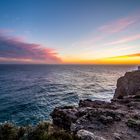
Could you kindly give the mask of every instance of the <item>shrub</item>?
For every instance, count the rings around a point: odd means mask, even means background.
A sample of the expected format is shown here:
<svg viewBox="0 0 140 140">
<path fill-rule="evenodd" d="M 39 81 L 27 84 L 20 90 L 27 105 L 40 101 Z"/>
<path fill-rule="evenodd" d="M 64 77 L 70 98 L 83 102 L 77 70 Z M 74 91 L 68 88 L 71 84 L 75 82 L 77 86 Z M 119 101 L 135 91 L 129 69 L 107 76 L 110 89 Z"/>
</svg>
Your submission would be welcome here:
<svg viewBox="0 0 140 140">
<path fill-rule="evenodd" d="M 10 123 L 5 123 L 2 125 L 0 125 L 0 140 L 17 140 L 18 138 L 18 133 L 17 135 L 18 130 L 19 129 L 12 124 Z"/>
<path fill-rule="evenodd" d="M 10 123 L 5 123 L 0 125 L 0 140 L 81 140 L 78 137 L 73 134 L 70 133 L 59 129 L 54 127 L 54 126 L 47 122 L 43 122 L 41 123 L 40 123 L 36 126 L 35 127 L 31 126 L 22 127 L 18 127 Z"/>
</svg>

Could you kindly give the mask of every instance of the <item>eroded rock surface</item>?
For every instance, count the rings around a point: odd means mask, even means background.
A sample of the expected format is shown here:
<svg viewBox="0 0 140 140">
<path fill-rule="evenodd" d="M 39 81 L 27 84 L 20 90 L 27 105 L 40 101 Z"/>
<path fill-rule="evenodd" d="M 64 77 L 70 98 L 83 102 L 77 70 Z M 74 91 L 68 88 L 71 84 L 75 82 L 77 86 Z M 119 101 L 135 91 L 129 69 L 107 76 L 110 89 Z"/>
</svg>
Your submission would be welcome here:
<svg viewBox="0 0 140 140">
<path fill-rule="evenodd" d="M 117 82 L 117 86 L 114 96 L 114 98 L 123 98 L 124 96 L 133 95 L 140 95 L 140 71 L 134 71 L 132 72 L 127 72 L 124 76 L 119 78 Z"/>
<path fill-rule="evenodd" d="M 97 136 L 93 133 L 86 130 L 79 130 L 77 133 L 78 137 L 82 139 L 80 140 L 86 140 L 84 139 L 89 140 L 106 140 L 104 138 Z"/>
<path fill-rule="evenodd" d="M 77 107 L 61 107 L 55 108 L 51 115 L 53 120 L 53 123 L 58 126 L 64 129 L 79 134 L 77 135 L 81 135 L 82 139 L 89 140 L 95 139 L 99 138 L 107 140 L 130 140 L 134 139 L 136 140 L 140 140 L 140 97 L 139 93 L 140 87 L 140 71 L 136 71 L 134 72 L 126 73 L 124 77 L 120 78 L 118 81 L 117 87 L 114 98 L 110 102 L 98 101 L 84 100 L 79 102 L 79 106 Z"/>
</svg>

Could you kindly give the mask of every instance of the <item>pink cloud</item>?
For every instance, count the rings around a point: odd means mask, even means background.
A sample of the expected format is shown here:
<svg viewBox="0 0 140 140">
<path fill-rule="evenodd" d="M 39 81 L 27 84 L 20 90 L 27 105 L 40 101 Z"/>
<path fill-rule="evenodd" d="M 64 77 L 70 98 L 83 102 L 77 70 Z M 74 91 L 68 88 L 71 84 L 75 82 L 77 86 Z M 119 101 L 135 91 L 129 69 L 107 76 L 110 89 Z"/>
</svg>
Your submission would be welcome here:
<svg viewBox="0 0 140 140">
<path fill-rule="evenodd" d="M 110 42 L 105 44 L 105 46 L 110 45 L 116 45 L 126 43 L 140 39 L 140 34 L 136 34 L 138 35 L 128 36 L 123 38 L 115 41 Z"/>
<path fill-rule="evenodd" d="M 108 24 L 104 25 L 100 27 L 99 26 L 99 30 L 102 32 L 109 33 L 116 33 L 121 31 L 131 26 L 136 23 L 140 20 L 140 16 L 129 16 L 131 17 L 122 18 L 112 22 Z"/>
<path fill-rule="evenodd" d="M 19 61 L 20 63 L 20 59 L 23 63 L 24 59 L 26 63 L 27 62 L 29 61 L 33 63 L 59 63 L 61 62 L 61 58 L 59 57 L 57 52 L 53 49 L 49 48 L 47 48 L 39 44 L 25 42 L 23 39 L 17 37 L 15 38 L 5 36 L 1 34 L 0 35 L 0 62 L 2 62 L 2 60 L 8 60 Z"/>
</svg>

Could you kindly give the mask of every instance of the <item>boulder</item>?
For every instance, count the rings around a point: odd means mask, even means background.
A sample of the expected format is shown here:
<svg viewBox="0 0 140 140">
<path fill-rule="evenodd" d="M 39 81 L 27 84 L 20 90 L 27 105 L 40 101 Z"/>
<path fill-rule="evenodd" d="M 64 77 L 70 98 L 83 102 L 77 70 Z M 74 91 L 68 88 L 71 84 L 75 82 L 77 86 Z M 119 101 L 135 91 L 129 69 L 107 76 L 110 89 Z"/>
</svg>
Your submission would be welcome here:
<svg viewBox="0 0 140 140">
<path fill-rule="evenodd" d="M 82 139 L 80 140 L 106 140 L 102 137 L 96 136 L 95 134 L 86 130 L 82 129 L 83 130 L 79 130 L 77 133 L 78 137 Z"/>
</svg>

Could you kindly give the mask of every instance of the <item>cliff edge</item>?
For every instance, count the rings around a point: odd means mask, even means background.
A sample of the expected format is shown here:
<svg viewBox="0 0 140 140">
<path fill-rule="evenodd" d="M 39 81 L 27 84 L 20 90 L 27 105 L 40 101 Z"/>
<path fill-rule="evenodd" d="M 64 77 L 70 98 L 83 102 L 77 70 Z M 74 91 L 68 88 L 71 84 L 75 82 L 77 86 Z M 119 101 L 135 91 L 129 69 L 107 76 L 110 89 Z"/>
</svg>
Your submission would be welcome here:
<svg viewBox="0 0 140 140">
<path fill-rule="evenodd" d="M 115 91 L 114 97 L 113 97 L 114 99 L 121 98 L 126 97 L 124 96 L 135 95 L 140 95 L 140 70 L 136 71 L 130 72 L 128 72 L 122 77 L 119 78 L 117 82 L 117 87 Z"/>
<path fill-rule="evenodd" d="M 109 102 L 94 100 L 96 101 L 86 100 L 81 100 L 78 107 L 70 106 L 63 107 L 59 107 L 55 108 L 51 115 L 53 120 L 54 125 L 58 126 L 58 127 L 78 135 L 82 140 L 130 140 L 134 139 L 136 140 L 140 140 L 140 85 L 140 71 L 135 71 L 131 72 L 127 72 L 123 77 L 119 78 L 117 82 L 117 86 L 113 99 Z"/>
</svg>

